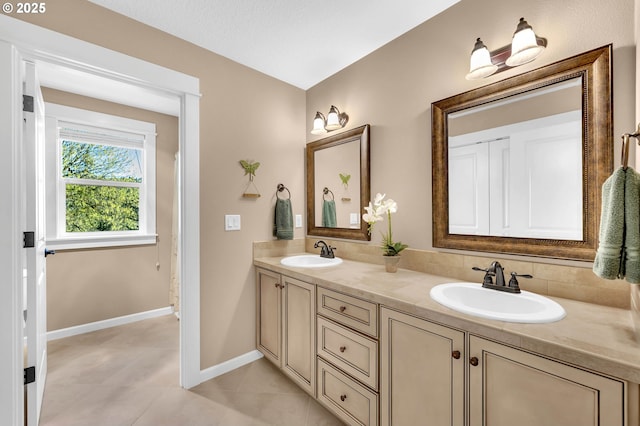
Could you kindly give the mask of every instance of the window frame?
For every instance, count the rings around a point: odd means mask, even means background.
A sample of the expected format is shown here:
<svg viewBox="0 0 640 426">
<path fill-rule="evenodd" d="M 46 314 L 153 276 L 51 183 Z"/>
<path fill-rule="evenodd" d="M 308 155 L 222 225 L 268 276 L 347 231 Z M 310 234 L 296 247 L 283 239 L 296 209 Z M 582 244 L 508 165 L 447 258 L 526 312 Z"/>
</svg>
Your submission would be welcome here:
<svg viewBox="0 0 640 426">
<path fill-rule="evenodd" d="M 156 225 L 156 124 L 52 103 L 45 103 L 46 127 L 45 170 L 46 202 L 46 240 L 48 248 L 60 250 L 155 244 L 157 240 Z M 143 158 L 143 177 L 139 192 L 138 230 L 126 231 L 66 232 L 66 185 L 69 178 L 62 178 L 62 141 L 59 122 L 104 129 L 110 133 L 125 132 L 140 135 L 143 139 L 141 148 L 139 142 L 125 143 L 117 143 L 118 146 L 141 149 Z M 115 181 L 114 184 L 104 186 L 120 186 Z"/>
</svg>

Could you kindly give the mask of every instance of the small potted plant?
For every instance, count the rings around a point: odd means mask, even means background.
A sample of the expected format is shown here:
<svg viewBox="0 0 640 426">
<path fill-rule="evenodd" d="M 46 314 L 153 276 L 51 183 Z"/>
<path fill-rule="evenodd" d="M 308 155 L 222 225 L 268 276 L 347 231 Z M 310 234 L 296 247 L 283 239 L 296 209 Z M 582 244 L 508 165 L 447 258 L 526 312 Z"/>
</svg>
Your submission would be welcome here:
<svg viewBox="0 0 640 426">
<path fill-rule="evenodd" d="M 377 193 L 373 203 L 369 202 L 369 206 L 365 207 L 366 213 L 363 214 L 363 220 L 369 224 L 368 231 L 370 236 L 375 223 L 383 220 L 386 213 L 388 221 L 388 232 L 382 235 L 382 242 L 381 247 L 385 261 L 385 267 L 387 272 L 396 272 L 399 259 L 399 253 L 409 246 L 399 241 L 393 242 L 391 214 L 397 212 L 397 203 L 391 199 L 385 199 L 386 194 Z"/>
</svg>

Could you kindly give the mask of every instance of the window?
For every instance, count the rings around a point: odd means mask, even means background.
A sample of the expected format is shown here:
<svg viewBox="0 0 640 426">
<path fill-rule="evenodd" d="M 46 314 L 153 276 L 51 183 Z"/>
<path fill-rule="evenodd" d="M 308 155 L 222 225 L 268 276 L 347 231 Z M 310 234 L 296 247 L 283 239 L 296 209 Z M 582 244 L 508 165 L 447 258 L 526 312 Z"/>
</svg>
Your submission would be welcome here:
<svg viewBox="0 0 640 426">
<path fill-rule="evenodd" d="M 46 104 L 46 134 L 47 242 L 48 247 L 63 248 L 81 248 L 155 243 L 155 124 L 52 104 Z"/>
</svg>

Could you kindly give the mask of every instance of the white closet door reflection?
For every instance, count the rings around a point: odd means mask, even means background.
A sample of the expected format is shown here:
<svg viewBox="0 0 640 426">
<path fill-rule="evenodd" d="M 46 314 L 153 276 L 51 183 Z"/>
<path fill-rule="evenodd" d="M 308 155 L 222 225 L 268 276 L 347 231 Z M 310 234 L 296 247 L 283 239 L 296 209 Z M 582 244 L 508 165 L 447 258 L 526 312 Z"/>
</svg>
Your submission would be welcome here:
<svg viewBox="0 0 640 426">
<path fill-rule="evenodd" d="M 580 110 L 482 131 L 470 133 L 449 138 L 449 233 L 454 234 L 572 240 L 581 240 L 583 236 L 582 215 L 583 206 L 582 187 L 582 134 Z"/>
<path fill-rule="evenodd" d="M 511 177 L 515 189 L 511 195 L 513 201 L 510 206 L 512 217 L 512 236 L 549 239 L 582 240 L 582 190 L 581 131 L 580 122 L 570 122 L 511 134 L 511 156 L 513 164 L 518 166 L 512 168 Z"/>
<path fill-rule="evenodd" d="M 476 235 L 489 235 L 489 208 L 490 204 L 489 181 L 489 147 L 488 143 L 483 143 L 452 148 L 449 153 L 449 219 L 450 233 Z"/>
</svg>

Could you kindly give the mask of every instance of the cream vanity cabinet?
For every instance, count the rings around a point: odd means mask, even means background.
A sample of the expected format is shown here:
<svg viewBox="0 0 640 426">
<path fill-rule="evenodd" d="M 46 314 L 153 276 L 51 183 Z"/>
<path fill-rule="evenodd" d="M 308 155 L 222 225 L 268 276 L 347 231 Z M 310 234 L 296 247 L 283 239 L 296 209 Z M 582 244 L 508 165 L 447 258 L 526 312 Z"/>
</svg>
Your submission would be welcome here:
<svg viewBox="0 0 640 426">
<path fill-rule="evenodd" d="M 469 392 L 470 426 L 488 425 L 493 426 L 538 426 L 543 425 L 566 426 L 622 426 L 627 424 L 625 419 L 627 394 L 627 383 L 621 380 L 605 376 L 471 335 L 469 339 Z"/>
<path fill-rule="evenodd" d="M 318 286 L 317 291 L 317 328 L 318 380 L 317 399 L 349 425 L 363 425 L 374 426 L 378 424 L 378 392 L 379 387 L 378 366 L 378 305 L 374 303 L 327 289 Z"/>
<path fill-rule="evenodd" d="M 256 268 L 257 303 L 257 346 L 264 356 L 278 366 L 295 382 L 311 395 L 315 396 L 316 382 L 315 335 L 315 285 L 311 284 L 260 268 Z"/>
<path fill-rule="evenodd" d="M 449 426 L 538 426 L 542 425 L 565 426 L 625 426 L 626 398 L 627 386 L 625 382 L 517 349 L 473 335 L 468 336 L 468 350 L 465 351 L 465 333 L 461 331 L 390 309 L 381 307 L 381 426 L 395 426 L 423 424 Z M 465 395 L 467 395 L 469 422 L 465 423 Z M 465 369 L 469 373 L 465 381 Z"/>
<path fill-rule="evenodd" d="M 380 314 L 381 367 L 380 416 L 382 426 L 400 425 L 460 426 L 464 425 L 464 408 L 465 333 L 461 331 L 390 309 L 382 306 Z"/>
</svg>

